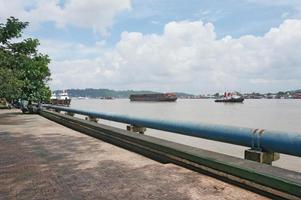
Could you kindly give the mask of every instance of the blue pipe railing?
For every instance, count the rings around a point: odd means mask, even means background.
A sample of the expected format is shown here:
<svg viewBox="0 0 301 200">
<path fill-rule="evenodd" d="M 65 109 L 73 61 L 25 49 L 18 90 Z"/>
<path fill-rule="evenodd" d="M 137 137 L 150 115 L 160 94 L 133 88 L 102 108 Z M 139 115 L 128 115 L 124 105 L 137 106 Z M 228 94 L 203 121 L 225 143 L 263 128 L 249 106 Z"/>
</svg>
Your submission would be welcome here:
<svg viewBox="0 0 301 200">
<path fill-rule="evenodd" d="M 83 115 L 107 120 L 144 127 L 176 133 L 184 135 L 202 138 L 217 141 L 238 145 L 239 145 L 270 152 L 276 152 L 301 157 L 301 133 L 295 132 L 272 131 L 261 129 L 256 129 L 237 127 L 220 125 L 216 125 L 200 123 L 193 123 L 163 120 L 149 119 L 145 119 L 123 115 L 95 112 L 87 111 L 65 107 L 43 104 L 41 107 L 55 109 L 61 111 Z"/>
</svg>

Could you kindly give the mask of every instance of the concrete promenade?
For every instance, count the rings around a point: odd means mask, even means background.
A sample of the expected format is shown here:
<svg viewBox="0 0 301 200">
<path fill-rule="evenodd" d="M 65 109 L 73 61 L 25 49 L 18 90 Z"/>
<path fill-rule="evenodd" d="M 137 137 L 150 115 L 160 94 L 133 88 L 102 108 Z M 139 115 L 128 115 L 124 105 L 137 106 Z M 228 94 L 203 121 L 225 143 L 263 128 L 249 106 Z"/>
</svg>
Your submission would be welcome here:
<svg viewBox="0 0 301 200">
<path fill-rule="evenodd" d="M 0 110 L 0 199 L 168 199 L 172 200 L 185 199 L 268 199 L 261 196 L 205 175 L 200 174 L 172 164 L 163 164 L 137 154 L 112 145 L 67 128 L 46 119 L 38 115 L 23 115 L 17 110 Z"/>
</svg>

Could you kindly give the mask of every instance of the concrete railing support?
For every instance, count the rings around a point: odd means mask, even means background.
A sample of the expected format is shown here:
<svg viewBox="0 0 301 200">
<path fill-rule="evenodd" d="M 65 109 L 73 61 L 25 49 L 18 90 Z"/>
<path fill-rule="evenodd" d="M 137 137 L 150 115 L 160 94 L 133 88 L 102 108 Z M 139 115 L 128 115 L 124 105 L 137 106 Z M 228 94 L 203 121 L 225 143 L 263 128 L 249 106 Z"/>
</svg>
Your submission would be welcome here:
<svg viewBox="0 0 301 200">
<path fill-rule="evenodd" d="M 85 116 L 85 120 L 88 120 L 92 122 L 96 122 L 97 123 L 98 122 L 98 118 L 90 116 L 86 117 Z"/>
<path fill-rule="evenodd" d="M 74 116 L 75 114 L 71 112 L 66 112 L 65 114 L 69 116 Z"/>
<path fill-rule="evenodd" d="M 280 159 L 280 154 L 275 152 L 266 152 L 258 150 L 252 149 L 247 149 L 249 150 L 245 150 L 244 158 L 248 160 L 255 161 L 261 163 L 263 163 L 271 165 L 273 161 L 275 161 Z"/>
<path fill-rule="evenodd" d="M 126 128 L 127 131 L 136 132 L 136 133 L 145 134 L 143 133 L 147 130 L 145 129 L 147 128 L 133 125 L 127 125 Z"/>
</svg>

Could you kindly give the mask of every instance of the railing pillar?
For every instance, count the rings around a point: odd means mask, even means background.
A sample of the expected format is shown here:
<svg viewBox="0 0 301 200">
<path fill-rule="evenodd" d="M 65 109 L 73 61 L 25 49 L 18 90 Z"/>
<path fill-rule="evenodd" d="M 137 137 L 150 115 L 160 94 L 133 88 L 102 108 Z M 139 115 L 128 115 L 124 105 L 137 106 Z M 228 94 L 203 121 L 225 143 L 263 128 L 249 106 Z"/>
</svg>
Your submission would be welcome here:
<svg viewBox="0 0 301 200">
<path fill-rule="evenodd" d="M 127 125 L 126 128 L 127 131 L 136 132 L 136 133 L 145 134 L 143 133 L 147 130 L 145 129 L 147 128 L 133 125 Z"/>
<path fill-rule="evenodd" d="M 84 120 L 88 120 L 92 122 L 96 122 L 97 123 L 98 122 L 98 118 L 97 117 L 89 116 L 84 118 L 86 119 Z"/>
<path fill-rule="evenodd" d="M 255 161 L 261 163 L 263 163 L 271 165 L 273 161 L 279 160 L 280 158 L 280 154 L 275 152 L 265 152 L 260 150 L 252 149 L 247 149 L 249 150 L 245 150 L 244 157 L 245 159 Z"/>
<path fill-rule="evenodd" d="M 66 112 L 65 114 L 69 116 L 74 116 L 75 114 L 71 112 Z"/>
</svg>

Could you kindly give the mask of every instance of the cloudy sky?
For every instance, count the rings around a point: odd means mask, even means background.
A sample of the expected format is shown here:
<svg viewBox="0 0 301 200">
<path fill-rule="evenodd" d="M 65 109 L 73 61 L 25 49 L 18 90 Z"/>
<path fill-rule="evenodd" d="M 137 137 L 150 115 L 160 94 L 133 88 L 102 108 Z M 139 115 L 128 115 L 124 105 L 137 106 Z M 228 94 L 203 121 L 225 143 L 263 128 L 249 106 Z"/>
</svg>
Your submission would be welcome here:
<svg viewBox="0 0 301 200">
<path fill-rule="evenodd" d="M 301 0 L 295 0 L 179 0 L 25 0 L 0 0 L 0 19 L 2 23 L 10 16 L 14 16 L 24 21 L 30 22 L 30 26 L 25 32 L 25 37 L 35 37 L 41 41 L 40 51 L 49 55 L 52 60 L 50 66 L 53 80 L 49 83 L 52 89 L 83 88 L 100 88 L 190 92 L 197 94 L 238 90 L 242 92 L 256 91 L 261 92 L 297 89 L 301 89 Z"/>
</svg>

